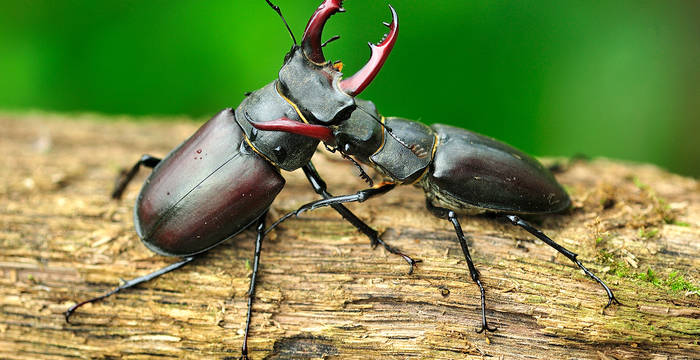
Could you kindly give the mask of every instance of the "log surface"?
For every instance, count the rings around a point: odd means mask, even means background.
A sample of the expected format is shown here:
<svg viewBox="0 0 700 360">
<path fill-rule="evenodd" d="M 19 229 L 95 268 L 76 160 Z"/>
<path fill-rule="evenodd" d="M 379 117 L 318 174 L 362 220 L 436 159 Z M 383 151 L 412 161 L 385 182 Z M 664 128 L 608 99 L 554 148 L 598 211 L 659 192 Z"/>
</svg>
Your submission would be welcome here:
<svg viewBox="0 0 700 360">
<path fill-rule="evenodd" d="M 700 357 L 700 186 L 697 181 L 668 173 L 650 165 L 629 164 L 601 159 L 568 163 L 557 177 L 571 195 L 574 206 L 567 213 L 534 220 L 537 226 L 556 241 L 578 254 L 581 261 L 608 283 L 623 304 L 602 310 L 607 300 L 604 291 L 563 256 L 520 229 L 494 217 L 462 217 L 461 224 L 471 238 L 471 252 L 486 288 L 487 318 L 498 327 L 497 333 L 475 334 L 480 318 L 479 291 L 471 279 L 450 223 L 430 216 L 419 188 L 402 187 L 386 195 L 349 208 L 383 233 L 383 239 L 423 262 L 410 277 L 406 262 L 380 248 L 371 249 L 368 240 L 330 209 L 320 209 L 288 221 L 263 244 L 262 263 L 249 343 L 252 359 L 380 358 L 385 359 L 423 358 L 428 359 L 487 358 L 683 359 Z M 173 259 L 153 254 L 142 245 L 133 229 L 133 202 L 149 169 L 142 171 L 119 203 L 107 197 L 120 169 L 131 166 L 144 152 L 161 157 L 196 130 L 198 124 L 190 121 L 168 122 L 105 121 L 97 116 L 22 115 L 0 114 L 0 333 L 0 359 L 128 358 L 239 358 L 254 237 L 249 230 L 210 251 L 182 269 L 79 310 L 69 325 L 62 313 L 75 302 L 99 295 L 126 280 L 172 263 Z M 333 194 L 351 193 L 365 186 L 347 162 L 319 151 L 313 159 Z M 317 198 L 300 171 L 284 174 L 288 184 L 273 204 L 273 218 Z"/>
</svg>

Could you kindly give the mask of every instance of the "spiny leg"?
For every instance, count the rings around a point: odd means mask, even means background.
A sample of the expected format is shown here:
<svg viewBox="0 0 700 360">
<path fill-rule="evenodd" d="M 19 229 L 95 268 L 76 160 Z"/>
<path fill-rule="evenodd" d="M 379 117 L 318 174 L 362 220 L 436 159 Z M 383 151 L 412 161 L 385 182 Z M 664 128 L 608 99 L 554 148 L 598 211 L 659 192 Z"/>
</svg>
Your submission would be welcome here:
<svg viewBox="0 0 700 360">
<path fill-rule="evenodd" d="M 242 351 L 241 359 L 248 359 L 248 349 L 247 342 L 249 335 L 249 331 L 252 312 L 252 307 L 255 296 L 255 291 L 256 281 L 259 265 L 262 242 L 265 235 L 265 219 L 267 215 L 267 211 L 259 218 L 256 230 L 257 232 L 254 254 L 253 268 L 251 277 L 249 290 L 247 294 L 248 300 L 246 322 L 243 343 L 241 353 Z"/>
<path fill-rule="evenodd" d="M 568 258 L 584 271 L 584 273 L 600 284 L 605 290 L 609 299 L 609 300 L 605 308 L 609 307 L 614 302 L 619 305 L 622 305 L 615 297 L 613 293 L 607 285 L 599 278 L 585 267 L 577 258 L 577 254 L 570 251 L 552 240 L 542 232 L 535 228 L 525 221 L 514 215 L 507 215 L 506 218 L 513 224 L 521 227 L 561 253 Z"/>
<path fill-rule="evenodd" d="M 129 171 L 122 171 L 118 178 L 117 178 L 115 182 L 115 186 L 111 195 L 112 199 L 120 199 L 126 187 L 135 176 L 138 172 L 141 166 L 144 166 L 150 168 L 154 168 L 162 159 L 145 154 L 135 163 Z"/>
<path fill-rule="evenodd" d="M 402 257 L 410 266 L 409 275 L 413 272 L 414 268 L 419 260 L 415 260 L 401 251 L 384 242 L 379 236 L 378 232 L 372 228 L 356 216 L 351 211 L 341 204 L 334 204 L 330 206 L 335 210 L 345 219 L 353 225 L 358 230 L 370 238 L 372 247 L 375 248 L 380 243 L 388 252 Z M 326 200 L 334 196 L 327 192 L 327 187 L 325 181 L 320 177 L 313 164 L 310 162 L 302 168 L 308 180 L 316 193 L 323 196 Z"/>
<path fill-rule="evenodd" d="M 482 323 L 480 329 L 475 332 L 481 333 L 485 330 L 492 332 L 498 329 L 495 327 L 489 327 L 487 323 L 485 311 L 485 291 L 480 280 L 480 273 L 475 267 L 471 258 L 465 236 L 462 229 L 455 212 L 451 210 L 434 206 L 429 200 L 426 200 L 426 205 L 431 212 L 438 217 L 447 219 L 452 223 L 467 263 L 471 278 L 478 285 L 480 292 Z"/>
<path fill-rule="evenodd" d="M 196 258 L 193 256 L 183 258 L 183 259 L 178 262 L 167 266 L 163 268 L 143 276 L 130 280 L 110 291 L 100 296 L 81 302 L 70 307 L 65 313 L 65 319 L 67 323 L 70 323 L 70 317 L 78 308 L 86 304 L 95 302 L 106 298 L 123 290 L 151 280 L 162 275 L 182 267 Z"/>
</svg>

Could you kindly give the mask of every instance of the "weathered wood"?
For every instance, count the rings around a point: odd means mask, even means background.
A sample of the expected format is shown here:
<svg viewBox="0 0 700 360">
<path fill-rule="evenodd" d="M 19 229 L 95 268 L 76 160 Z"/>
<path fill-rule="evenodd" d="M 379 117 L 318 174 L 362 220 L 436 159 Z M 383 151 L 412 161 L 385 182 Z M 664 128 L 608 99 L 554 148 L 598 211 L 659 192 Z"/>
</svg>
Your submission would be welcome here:
<svg viewBox="0 0 700 360">
<path fill-rule="evenodd" d="M 574 163 L 557 176 L 571 194 L 575 205 L 569 213 L 543 218 L 539 226 L 561 244 L 580 254 L 580 259 L 607 282 L 624 305 L 602 310 L 607 298 L 602 289 L 560 255 L 525 232 L 495 218 L 473 217 L 462 220 L 464 230 L 472 236 L 472 253 L 486 288 L 488 317 L 500 330 L 491 334 L 475 334 L 479 321 L 478 288 L 472 283 L 450 224 L 429 215 L 419 189 L 405 187 L 351 209 L 385 234 L 382 238 L 423 262 L 410 277 L 405 262 L 379 248 L 372 251 L 367 240 L 330 209 L 319 210 L 289 221 L 263 245 L 262 267 L 250 342 L 253 359 L 331 358 L 434 359 L 475 358 L 697 358 L 700 353 L 700 296 L 696 290 L 700 277 L 700 185 L 695 180 L 670 174 L 652 166 L 600 160 Z M 185 268 L 101 302 L 80 309 L 71 325 L 64 323 L 63 312 L 74 302 L 101 294 L 119 283 L 119 278 L 133 278 L 174 261 L 152 254 L 141 244 L 132 228 L 132 208 L 139 180 L 128 189 L 122 202 L 109 201 L 108 194 L 119 169 L 131 165 L 143 152 L 161 156 L 196 129 L 194 122 L 96 122 L 93 116 L 73 117 L 0 115 L 0 358 L 12 359 L 117 358 L 237 358 L 240 350 L 254 234 L 247 232 L 209 252 Z M 351 192 L 364 186 L 347 163 L 318 152 L 316 164 L 335 194 Z M 316 198 L 300 172 L 285 174 L 289 183 L 273 205 L 278 215 Z M 639 275 L 651 268 L 658 280 L 656 285 Z"/>
</svg>

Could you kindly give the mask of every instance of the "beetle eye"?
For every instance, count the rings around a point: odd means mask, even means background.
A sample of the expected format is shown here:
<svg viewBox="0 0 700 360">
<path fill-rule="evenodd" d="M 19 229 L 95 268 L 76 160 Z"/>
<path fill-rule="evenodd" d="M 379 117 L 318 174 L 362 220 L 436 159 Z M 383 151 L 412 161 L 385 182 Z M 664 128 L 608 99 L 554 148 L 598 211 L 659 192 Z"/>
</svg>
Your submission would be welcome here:
<svg viewBox="0 0 700 360">
<path fill-rule="evenodd" d="M 283 163 L 287 156 L 287 153 L 285 149 L 281 146 L 278 146 L 273 149 L 273 153 L 275 154 L 276 158 L 277 161 L 281 163 L 282 161 Z"/>
<path fill-rule="evenodd" d="M 356 107 L 357 106 L 353 105 L 345 108 L 338 113 L 335 118 L 335 121 L 344 121 L 350 118 Z"/>
<path fill-rule="evenodd" d="M 293 50 L 293 48 L 287 53 L 286 53 L 283 61 L 283 65 L 288 63 L 291 58 Z"/>
</svg>

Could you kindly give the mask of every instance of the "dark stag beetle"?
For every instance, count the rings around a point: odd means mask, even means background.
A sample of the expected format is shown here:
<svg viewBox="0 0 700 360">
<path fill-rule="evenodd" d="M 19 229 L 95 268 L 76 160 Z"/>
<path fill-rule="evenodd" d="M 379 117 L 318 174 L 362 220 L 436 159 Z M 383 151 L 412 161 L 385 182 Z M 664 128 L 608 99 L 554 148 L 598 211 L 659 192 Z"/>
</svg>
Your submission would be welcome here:
<svg viewBox="0 0 700 360">
<path fill-rule="evenodd" d="M 179 268 L 192 261 L 195 257 L 253 225 L 257 232 L 252 275 L 248 295 L 248 308 L 242 352 L 243 358 L 247 357 L 247 342 L 266 215 L 271 204 L 285 184 L 279 169 L 289 171 L 302 168 L 315 191 L 324 197 L 331 197 L 310 160 L 319 143 L 318 139 L 292 133 L 259 131 L 251 125 L 282 118 L 302 124 L 332 124 L 344 122 L 353 113 L 356 106 L 354 97 L 365 89 L 378 73 L 394 45 L 398 34 L 398 20 L 395 10 L 390 7 L 392 18 L 388 33 L 378 45 L 370 44 L 371 58 L 355 75 L 342 79 L 342 63 L 332 63 L 324 58 L 321 39 L 323 27 L 331 15 L 344 11 L 341 0 L 324 0 L 307 23 L 300 46 L 296 41 L 279 8 L 267 0 L 268 4 L 280 15 L 295 44 L 285 57 L 277 79 L 260 89 L 249 94 L 236 109 L 225 109 L 208 121 L 196 132 L 162 159 L 145 155 L 117 180 L 112 197 L 118 199 L 142 166 L 154 169 L 143 185 L 136 201 L 134 216 L 136 232 L 148 248 L 161 255 L 182 257 L 180 261 L 147 275 L 129 281 L 101 296 L 78 303 L 67 310 L 65 316 L 67 323 L 76 309 Z M 373 245 L 382 244 L 388 251 L 401 256 L 413 266 L 415 261 L 384 243 L 376 232 L 341 204 L 333 204 L 334 208 L 347 220 L 370 238 Z"/>
<path fill-rule="evenodd" d="M 467 263 L 471 278 L 479 287 L 481 299 L 481 327 L 477 332 L 497 330 L 487 324 L 485 310 L 485 293 L 478 271 L 474 265 L 457 214 L 471 215 L 483 213 L 503 214 L 508 221 L 524 229 L 564 255 L 604 288 L 608 297 L 606 308 L 614 302 L 620 304 L 608 286 L 577 259 L 577 255 L 558 244 L 519 216 L 524 215 L 540 215 L 561 212 L 569 208 L 571 203 L 568 195 L 551 173 L 532 157 L 510 146 L 491 138 L 463 129 L 445 125 L 427 126 L 418 122 L 395 117 L 380 116 L 372 102 L 356 99 L 357 107 L 348 119 L 336 125 L 321 125 L 303 124 L 285 119 L 252 125 L 260 130 L 284 132 L 302 135 L 322 140 L 330 151 L 340 151 L 345 157 L 353 156 L 360 162 L 373 168 L 387 180 L 355 194 L 329 198 L 309 203 L 281 218 L 270 227 L 269 232 L 287 218 L 324 206 L 335 206 L 348 202 L 361 202 L 389 191 L 399 184 L 413 184 L 421 187 L 425 193 L 427 208 L 436 216 L 447 219 L 452 223 Z"/>
</svg>

